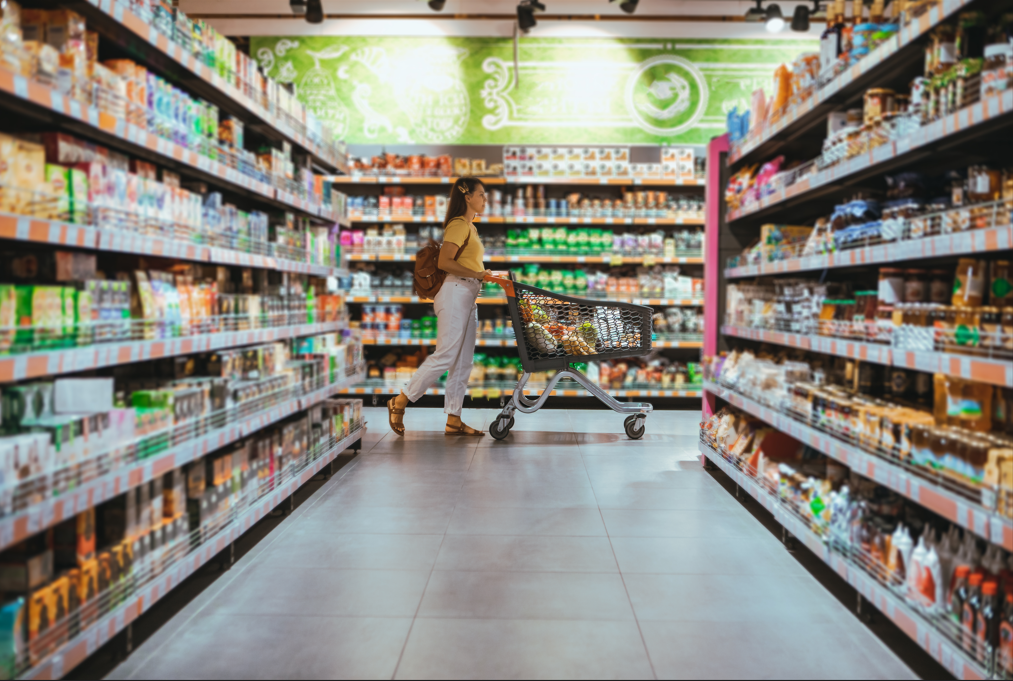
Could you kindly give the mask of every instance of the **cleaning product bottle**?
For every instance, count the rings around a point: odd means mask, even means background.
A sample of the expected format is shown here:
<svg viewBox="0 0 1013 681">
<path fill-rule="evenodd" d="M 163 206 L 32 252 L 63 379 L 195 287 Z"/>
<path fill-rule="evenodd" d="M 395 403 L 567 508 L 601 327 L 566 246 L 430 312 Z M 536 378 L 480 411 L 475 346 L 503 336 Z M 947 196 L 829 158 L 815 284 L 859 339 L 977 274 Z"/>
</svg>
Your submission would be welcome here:
<svg viewBox="0 0 1013 681">
<path fill-rule="evenodd" d="M 939 557 L 934 542 L 928 549 L 922 564 L 922 571 L 919 583 L 919 589 L 922 605 L 928 613 L 933 614 L 937 612 L 942 601 L 943 587 Z"/>
<path fill-rule="evenodd" d="M 949 605 L 949 613 L 952 620 L 958 623 L 962 622 L 963 610 L 963 606 L 967 599 L 969 590 L 968 579 L 971 571 L 969 566 L 965 564 L 960 564 L 954 569 L 953 585 L 950 592 Z"/>
<path fill-rule="evenodd" d="M 913 550 L 913 542 L 907 527 L 900 525 L 895 533 L 893 541 L 893 545 L 896 549 L 897 555 L 897 578 L 899 583 L 906 583 L 910 570 L 910 561 Z"/>
<path fill-rule="evenodd" d="M 974 650 L 977 637 L 976 629 L 978 612 L 981 606 L 981 591 L 984 574 L 978 570 L 969 575 L 968 590 L 968 598 L 964 601 L 961 622 L 961 629 L 962 645 L 964 649 L 970 651 Z"/>
<path fill-rule="evenodd" d="M 998 645 L 1000 617 L 1000 606 L 998 594 L 998 582 L 992 578 L 982 584 L 981 606 L 977 614 L 976 631 L 979 646 L 977 650 L 983 653 L 986 645 L 994 649 Z"/>
<path fill-rule="evenodd" d="M 919 591 L 922 569 L 922 564 L 925 559 L 927 552 L 925 545 L 925 534 L 923 533 L 919 538 L 918 542 L 913 551 L 910 559 L 907 580 L 908 600 L 914 603 L 920 603 Z"/>
<path fill-rule="evenodd" d="M 1007 588 L 1004 607 L 999 632 L 999 641 L 997 662 L 1000 678 L 1004 672 L 1007 676 L 1013 676 L 1013 589 Z"/>
</svg>

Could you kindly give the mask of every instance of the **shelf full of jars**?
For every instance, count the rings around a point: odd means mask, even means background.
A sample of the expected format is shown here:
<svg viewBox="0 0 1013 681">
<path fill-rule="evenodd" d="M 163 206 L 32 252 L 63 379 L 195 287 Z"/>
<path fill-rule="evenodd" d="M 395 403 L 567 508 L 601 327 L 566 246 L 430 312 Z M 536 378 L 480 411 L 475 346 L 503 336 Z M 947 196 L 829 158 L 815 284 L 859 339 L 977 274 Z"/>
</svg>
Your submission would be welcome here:
<svg viewBox="0 0 1013 681">
<path fill-rule="evenodd" d="M 484 245 L 486 266 L 493 269 L 509 268 L 519 281 L 566 295 L 607 300 L 620 300 L 654 306 L 655 354 L 643 361 L 626 361 L 588 367 L 589 373 L 610 390 L 631 394 L 636 390 L 679 399 L 699 395 L 700 377 L 696 354 L 702 345 L 702 228 L 704 214 L 702 180 L 676 189 L 669 183 L 642 178 L 642 186 L 587 186 L 566 173 L 542 183 L 516 181 L 503 167 L 513 170 L 520 148 L 504 147 L 504 163 L 487 166 L 480 159 L 389 155 L 367 159 L 350 158 L 350 166 L 365 179 L 371 171 L 382 177 L 422 178 L 444 172 L 501 180 L 487 185 L 488 211 L 475 221 Z M 414 254 L 431 239 L 441 243 L 449 188 L 431 188 L 423 183 L 393 182 L 346 184 L 348 213 L 337 241 L 350 271 L 338 279 L 352 312 L 352 326 L 361 330 L 368 357 L 367 380 L 349 394 L 396 394 L 435 346 L 437 319 L 431 302 L 416 296 L 412 289 Z M 491 399 L 510 393 L 521 369 L 505 298 L 500 288 L 486 284 L 479 299 L 479 330 L 475 365 L 469 386 L 472 397 Z M 659 155 L 695 178 L 704 171 L 700 150 L 664 148 Z M 610 162 L 628 164 L 629 149 L 592 149 Z M 553 152 L 581 155 L 577 149 L 545 150 L 551 160 Z M 584 391 L 568 390 L 567 396 L 585 396 Z M 533 376 L 535 386 L 548 380 L 543 376 Z M 572 172 L 582 167 L 579 160 L 570 166 Z M 432 394 L 443 394 L 439 384 Z"/>
<path fill-rule="evenodd" d="M 729 183 L 719 191 L 724 204 L 707 231 L 720 241 L 721 301 L 704 341 L 705 455 L 751 491 L 777 519 L 958 678 L 1013 678 L 1013 637 L 1000 634 L 1013 612 L 1013 316 L 1013 170 L 1004 147 L 1013 109 L 1010 63 L 1013 53 L 1013 6 L 974 1 L 893 3 L 898 35 L 865 52 L 878 4 L 833 2 L 819 55 L 806 55 L 774 74 L 775 95 L 754 94 L 759 113 L 731 116 L 729 138 L 712 144 L 712 164 L 725 149 Z"/>
</svg>

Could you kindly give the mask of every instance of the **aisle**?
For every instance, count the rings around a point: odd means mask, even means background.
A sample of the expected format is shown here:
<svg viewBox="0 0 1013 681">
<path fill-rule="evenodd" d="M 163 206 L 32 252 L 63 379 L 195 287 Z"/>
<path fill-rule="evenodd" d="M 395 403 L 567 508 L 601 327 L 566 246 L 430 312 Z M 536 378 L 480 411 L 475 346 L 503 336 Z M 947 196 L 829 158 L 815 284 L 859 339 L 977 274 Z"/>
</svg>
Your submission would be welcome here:
<svg viewBox="0 0 1013 681">
<path fill-rule="evenodd" d="M 912 678 L 911 671 L 789 556 L 778 541 L 699 467 L 696 450 L 699 412 L 660 413 L 648 418 L 648 435 L 638 443 L 621 437 L 622 416 L 600 411 L 549 411 L 517 416 L 517 426 L 507 443 L 442 436 L 441 412 L 409 409 L 405 440 L 388 432 L 385 409 L 368 409 L 370 435 L 363 452 L 247 556 L 136 651 L 110 678 L 716 678 Z M 468 423 L 489 422 L 495 411 L 464 413 Z"/>
</svg>

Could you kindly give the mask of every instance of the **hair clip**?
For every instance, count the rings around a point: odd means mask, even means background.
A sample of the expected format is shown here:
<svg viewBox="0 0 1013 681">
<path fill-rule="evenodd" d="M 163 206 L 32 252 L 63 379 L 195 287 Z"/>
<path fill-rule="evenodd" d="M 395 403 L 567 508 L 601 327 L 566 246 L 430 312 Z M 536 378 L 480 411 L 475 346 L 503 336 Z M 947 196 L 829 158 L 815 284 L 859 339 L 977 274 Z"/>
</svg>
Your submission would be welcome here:
<svg viewBox="0 0 1013 681">
<path fill-rule="evenodd" d="M 458 189 L 464 194 L 468 194 L 469 192 L 465 185 L 463 183 L 459 185 L 458 184 Z"/>
</svg>

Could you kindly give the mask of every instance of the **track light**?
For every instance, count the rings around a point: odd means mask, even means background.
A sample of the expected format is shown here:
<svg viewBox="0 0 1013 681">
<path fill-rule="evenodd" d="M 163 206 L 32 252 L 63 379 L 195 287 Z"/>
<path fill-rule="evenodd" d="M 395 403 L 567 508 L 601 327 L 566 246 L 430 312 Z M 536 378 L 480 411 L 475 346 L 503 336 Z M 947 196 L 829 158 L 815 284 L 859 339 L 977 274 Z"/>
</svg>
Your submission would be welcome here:
<svg viewBox="0 0 1013 681">
<path fill-rule="evenodd" d="M 785 22 L 779 6 L 775 3 L 768 6 L 766 13 L 766 31 L 773 33 L 778 33 L 784 28 Z"/>
<path fill-rule="evenodd" d="M 620 8 L 622 11 L 628 14 L 632 14 L 636 11 L 639 0 L 610 0 L 610 2 L 619 2 Z"/>
<path fill-rule="evenodd" d="M 517 20 L 519 29 L 523 32 L 526 33 L 537 24 L 534 15 L 536 11 L 544 12 L 546 8 L 545 5 L 537 0 L 522 0 L 517 7 Z"/>
<path fill-rule="evenodd" d="M 745 22 L 760 22 L 766 20 L 766 13 L 762 7 L 762 0 L 756 0 L 756 7 L 749 9 L 745 15 Z"/>
<path fill-rule="evenodd" d="M 437 11 L 443 11 L 445 4 L 445 0 L 429 0 L 428 5 L 432 10 Z"/>
<path fill-rule="evenodd" d="M 810 25 L 810 11 L 808 7 L 804 5 L 797 5 L 794 11 L 790 29 L 795 32 L 808 32 Z"/>
<path fill-rule="evenodd" d="M 306 22 L 313 24 L 317 24 L 322 23 L 324 18 L 321 0 L 306 0 Z"/>
<path fill-rule="evenodd" d="M 301 16 L 305 15 L 306 11 L 306 0 L 290 0 L 290 8 L 293 14 L 297 16 Z"/>
</svg>

